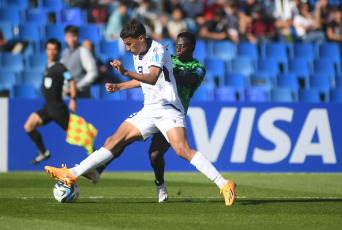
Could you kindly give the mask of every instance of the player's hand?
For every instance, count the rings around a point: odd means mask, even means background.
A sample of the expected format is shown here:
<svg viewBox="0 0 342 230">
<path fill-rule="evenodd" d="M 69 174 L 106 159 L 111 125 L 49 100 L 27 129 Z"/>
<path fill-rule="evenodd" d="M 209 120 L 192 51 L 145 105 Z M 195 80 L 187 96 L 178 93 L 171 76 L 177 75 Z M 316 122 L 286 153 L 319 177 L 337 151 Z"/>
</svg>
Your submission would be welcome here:
<svg viewBox="0 0 342 230">
<path fill-rule="evenodd" d="M 117 84 L 110 83 L 106 83 L 105 85 L 107 93 L 114 93 L 120 90 L 119 89 L 119 88 Z"/>
<path fill-rule="evenodd" d="M 76 100 L 70 100 L 69 104 L 69 108 L 72 113 L 76 113 L 77 103 L 76 105 Z"/>
<path fill-rule="evenodd" d="M 127 71 L 123 66 L 121 62 L 122 61 L 115 60 L 112 62 L 110 62 L 110 65 L 117 70 L 120 74 L 125 76 L 125 74 Z"/>
</svg>

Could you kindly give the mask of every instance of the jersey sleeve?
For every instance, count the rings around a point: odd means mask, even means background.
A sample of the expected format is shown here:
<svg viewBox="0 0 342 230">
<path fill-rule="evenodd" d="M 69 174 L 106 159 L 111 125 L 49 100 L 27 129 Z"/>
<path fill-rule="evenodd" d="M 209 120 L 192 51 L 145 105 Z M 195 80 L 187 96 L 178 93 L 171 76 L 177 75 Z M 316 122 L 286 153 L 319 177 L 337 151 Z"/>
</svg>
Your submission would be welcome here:
<svg viewBox="0 0 342 230">
<path fill-rule="evenodd" d="M 156 67 L 163 69 L 164 63 L 164 55 L 166 55 L 166 54 L 162 45 L 158 45 L 160 46 L 155 46 L 151 55 L 150 58 L 148 66 L 151 67 L 153 66 Z"/>
</svg>

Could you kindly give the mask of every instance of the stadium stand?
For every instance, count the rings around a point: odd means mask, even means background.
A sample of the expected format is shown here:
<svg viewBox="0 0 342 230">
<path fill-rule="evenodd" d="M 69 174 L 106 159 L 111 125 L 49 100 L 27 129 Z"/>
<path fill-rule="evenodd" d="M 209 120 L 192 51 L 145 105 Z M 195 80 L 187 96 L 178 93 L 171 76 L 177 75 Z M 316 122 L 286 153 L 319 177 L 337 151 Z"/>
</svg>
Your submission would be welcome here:
<svg viewBox="0 0 342 230">
<path fill-rule="evenodd" d="M 14 85 L 13 90 L 13 97 L 16 98 L 34 99 L 38 97 L 37 96 L 35 88 L 32 84 L 28 83 L 20 83 L 22 84 L 18 84 Z"/>
</svg>

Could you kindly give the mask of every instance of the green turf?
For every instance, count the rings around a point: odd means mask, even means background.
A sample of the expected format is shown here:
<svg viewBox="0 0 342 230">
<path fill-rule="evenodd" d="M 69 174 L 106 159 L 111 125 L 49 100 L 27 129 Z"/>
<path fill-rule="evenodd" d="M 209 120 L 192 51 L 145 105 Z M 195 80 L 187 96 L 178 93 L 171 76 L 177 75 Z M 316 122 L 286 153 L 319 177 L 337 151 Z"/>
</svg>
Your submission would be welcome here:
<svg viewBox="0 0 342 230">
<path fill-rule="evenodd" d="M 83 177 L 77 181 L 80 190 L 80 196 L 76 203 L 70 204 L 61 204 L 56 202 L 53 197 L 52 190 L 56 181 L 43 172 L 13 172 L 11 173 L 0 173 L 0 229 L 126 229 L 258 229 L 292 229 L 342 229 L 342 174 L 286 174 L 224 173 L 224 177 L 233 179 L 238 185 L 236 191 L 238 197 L 234 206 L 226 207 L 217 187 L 205 177 L 198 173 L 166 173 L 167 187 L 169 194 L 169 203 L 163 204 L 157 203 L 153 173 L 104 173 L 99 184 L 93 185 Z"/>
</svg>

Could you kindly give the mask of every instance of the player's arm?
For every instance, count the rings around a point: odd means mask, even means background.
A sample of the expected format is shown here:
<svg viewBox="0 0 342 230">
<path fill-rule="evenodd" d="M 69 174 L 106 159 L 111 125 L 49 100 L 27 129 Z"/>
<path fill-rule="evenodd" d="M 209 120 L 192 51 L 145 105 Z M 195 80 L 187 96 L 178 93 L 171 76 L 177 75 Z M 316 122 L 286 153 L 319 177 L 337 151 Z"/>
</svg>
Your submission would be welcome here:
<svg viewBox="0 0 342 230">
<path fill-rule="evenodd" d="M 158 67 L 151 66 L 149 69 L 149 73 L 143 74 L 130 71 L 126 70 L 123 66 L 121 62 L 117 60 L 112 61 L 114 62 L 110 62 L 111 66 L 117 70 L 121 75 L 126 76 L 130 78 L 138 81 L 141 82 L 153 85 L 157 82 L 158 78 L 162 71 L 159 67 Z"/>
<path fill-rule="evenodd" d="M 140 82 L 136 80 L 131 80 L 129 81 L 117 84 L 110 83 L 106 83 L 106 85 L 105 86 L 108 93 L 114 93 L 120 90 L 135 88 L 141 87 Z"/>
<path fill-rule="evenodd" d="M 71 111 L 71 112 L 75 113 L 76 111 L 77 106 L 76 101 L 77 92 L 76 88 L 76 84 L 75 79 L 74 81 L 73 79 L 69 81 L 70 87 L 70 97 L 69 108 Z"/>
</svg>

